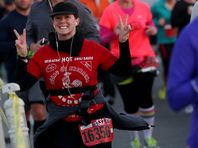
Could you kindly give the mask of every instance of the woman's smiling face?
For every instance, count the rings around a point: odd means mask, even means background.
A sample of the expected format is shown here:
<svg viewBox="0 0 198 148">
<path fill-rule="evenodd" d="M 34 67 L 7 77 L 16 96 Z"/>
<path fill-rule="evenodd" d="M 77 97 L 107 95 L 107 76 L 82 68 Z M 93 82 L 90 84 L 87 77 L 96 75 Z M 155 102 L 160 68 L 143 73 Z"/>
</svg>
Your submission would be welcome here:
<svg viewBox="0 0 198 148">
<path fill-rule="evenodd" d="M 76 33 L 76 26 L 78 26 L 79 22 L 79 18 L 77 18 L 72 14 L 62 14 L 58 15 L 55 15 L 53 18 L 53 24 L 54 28 L 58 35 L 59 40 L 62 40 L 70 38 Z"/>
</svg>

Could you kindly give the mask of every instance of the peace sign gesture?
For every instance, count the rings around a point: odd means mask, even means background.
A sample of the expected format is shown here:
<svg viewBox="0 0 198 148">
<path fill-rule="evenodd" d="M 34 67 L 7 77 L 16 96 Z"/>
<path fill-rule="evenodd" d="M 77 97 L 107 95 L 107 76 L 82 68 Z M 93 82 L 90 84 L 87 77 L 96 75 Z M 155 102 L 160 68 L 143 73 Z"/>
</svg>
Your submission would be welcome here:
<svg viewBox="0 0 198 148">
<path fill-rule="evenodd" d="M 17 31 L 18 30 L 13 29 L 15 30 L 13 30 L 15 34 L 17 39 L 15 40 L 15 44 L 17 51 L 18 56 L 25 57 L 26 57 L 28 52 L 27 48 L 26 37 L 26 31 L 24 28 L 23 33 L 21 36 Z"/>
<path fill-rule="evenodd" d="M 131 27 L 128 23 L 127 25 L 128 16 L 129 15 L 127 15 L 123 23 L 121 16 L 119 16 L 119 22 L 117 28 L 117 29 L 119 36 L 119 40 L 120 42 L 124 42 L 128 39 L 129 35 L 130 30 L 131 32 Z"/>
</svg>

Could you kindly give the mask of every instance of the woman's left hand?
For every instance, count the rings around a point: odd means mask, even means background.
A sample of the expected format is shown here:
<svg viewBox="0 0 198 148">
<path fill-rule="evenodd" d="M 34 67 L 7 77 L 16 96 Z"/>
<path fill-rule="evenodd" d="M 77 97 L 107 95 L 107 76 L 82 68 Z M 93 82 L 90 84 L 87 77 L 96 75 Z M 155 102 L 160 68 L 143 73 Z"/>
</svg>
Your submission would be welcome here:
<svg viewBox="0 0 198 148">
<path fill-rule="evenodd" d="M 129 15 L 127 15 L 124 21 L 125 22 L 123 22 L 121 17 L 119 15 L 119 23 L 117 27 L 119 36 L 119 41 L 121 42 L 125 42 L 127 39 L 128 41 L 129 35 L 130 30 L 131 32 L 131 27 L 128 23 L 127 25 L 128 16 Z"/>
<path fill-rule="evenodd" d="M 149 36 L 153 36 L 157 34 L 157 28 L 154 26 L 147 26 L 146 29 L 146 34 Z"/>
</svg>

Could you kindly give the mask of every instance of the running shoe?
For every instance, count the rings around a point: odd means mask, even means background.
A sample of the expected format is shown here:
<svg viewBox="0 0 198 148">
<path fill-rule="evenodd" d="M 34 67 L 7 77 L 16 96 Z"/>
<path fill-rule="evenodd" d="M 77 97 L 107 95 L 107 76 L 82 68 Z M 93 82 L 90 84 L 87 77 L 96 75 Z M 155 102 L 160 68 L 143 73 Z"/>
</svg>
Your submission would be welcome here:
<svg viewBox="0 0 198 148">
<path fill-rule="evenodd" d="M 185 107 L 184 112 L 187 114 L 191 114 L 193 111 L 193 106 L 191 105 L 189 105 Z"/>
<path fill-rule="evenodd" d="M 161 100 L 165 100 L 166 98 L 166 87 L 164 86 L 163 85 L 159 91 L 159 99 Z"/>
<path fill-rule="evenodd" d="M 144 147 L 142 148 L 160 148 L 157 144 L 156 138 L 155 140 L 153 137 L 148 137 L 144 142 Z"/>
<path fill-rule="evenodd" d="M 134 138 L 131 143 L 132 148 L 140 148 L 140 144 L 141 146 L 140 141 L 138 138 Z"/>
</svg>

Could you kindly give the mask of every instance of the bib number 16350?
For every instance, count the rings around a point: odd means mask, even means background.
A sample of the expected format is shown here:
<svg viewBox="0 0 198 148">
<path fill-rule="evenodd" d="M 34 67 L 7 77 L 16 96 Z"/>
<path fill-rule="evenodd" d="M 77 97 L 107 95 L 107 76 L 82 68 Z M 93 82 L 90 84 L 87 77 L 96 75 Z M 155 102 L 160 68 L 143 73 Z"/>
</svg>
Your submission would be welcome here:
<svg viewBox="0 0 198 148">
<path fill-rule="evenodd" d="M 93 120 L 89 125 L 85 126 L 82 126 L 82 125 L 79 127 L 81 135 L 83 142 L 86 146 L 91 146 L 103 143 L 111 142 L 113 139 L 114 134 L 113 133 L 113 129 L 112 120 L 109 118 L 99 118 L 101 119 Z"/>
</svg>

